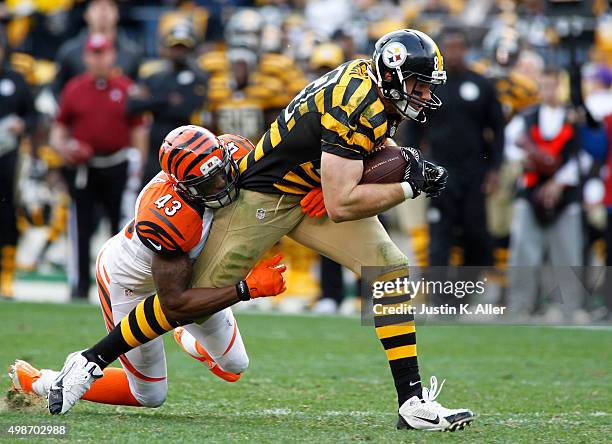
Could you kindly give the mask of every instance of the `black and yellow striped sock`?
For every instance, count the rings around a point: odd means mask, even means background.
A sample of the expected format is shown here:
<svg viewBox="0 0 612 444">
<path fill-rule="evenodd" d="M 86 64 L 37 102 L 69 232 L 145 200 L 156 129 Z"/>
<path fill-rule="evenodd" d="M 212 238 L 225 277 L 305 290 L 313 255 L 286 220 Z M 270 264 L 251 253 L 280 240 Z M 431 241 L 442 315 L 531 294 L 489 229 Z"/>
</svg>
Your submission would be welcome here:
<svg viewBox="0 0 612 444">
<path fill-rule="evenodd" d="M 168 320 L 164 314 L 157 295 L 153 295 L 142 301 L 109 332 L 107 336 L 82 354 L 89 360 L 95 362 L 103 369 L 114 361 L 121 355 L 139 346 L 152 340 L 177 327 L 179 323 Z"/>
<path fill-rule="evenodd" d="M 398 402 L 400 406 L 408 399 L 415 395 L 421 397 L 422 387 L 417 358 L 416 337 L 414 321 L 409 322 L 404 322 L 400 324 L 382 325 L 376 327 L 376 333 L 385 350 L 397 392 Z"/>
<path fill-rule="evenodd" d="M 422 396 L 422 387 L 417 358 L 416 335 L 414 316 L 410 314 L 381 314 L 374 316 L 374 321 L 376 333 L 384 348 L 394 380 L 400 407 L 407 400 L 413 396 Z M 388 294 L 382 298 L 376 300 L 375 304 L 381 304 L 384 308 L 392 307 L 396 308 L 402 305 L 408 305 L 411 301 L 410 295 L 402 294 Z M 388 279 L 396 279 L 392 275 Z"/>
</svg>

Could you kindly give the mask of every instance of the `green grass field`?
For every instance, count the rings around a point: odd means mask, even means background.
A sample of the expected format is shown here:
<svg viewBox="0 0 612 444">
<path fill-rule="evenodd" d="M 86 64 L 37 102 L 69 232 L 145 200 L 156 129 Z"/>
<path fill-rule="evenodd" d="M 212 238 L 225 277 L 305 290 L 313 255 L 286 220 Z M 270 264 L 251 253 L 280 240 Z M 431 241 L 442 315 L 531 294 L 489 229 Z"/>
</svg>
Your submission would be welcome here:
<svg viewBox="0 0 612 444">
<path fill-rule="evenodd" d="M 4 431 L 9 424 L 69 424 L 69 439 L 84 442 L 172 442 L 310 442 L 466 442 L 503 443 L 604 442 L 612 437 L 612 330 L 594 330 L 535 327 L 459 326 L 424 326 L 417 330 L 422 375 L 427 381 L 432 373 L 448 380 L 439 399 L 444 405 L 470 407 L 478 416 L 470 429 L 454 433 L 395 431 L 396 409 L 395 393 L 386 359 L 371 327 L 362 327 L 357 319 L 244 314 L 237 317 L 252 362 L 242 381 L 232 385 L 219 380 L 181 351 L 167 334 L 166 341 L 169 372 L 169 397 L 158 410 L 108 406 L 82 402 L 65 417 L 50 417 L 42 404 L 14 411 L 3 398 L 0 410 L 0 425 Z M 98 308 L 89 306 L 12 303 L 0 303 L 0 364 L 5 369 L 16 357 L 28 360 L 37 367 L 60 368 L 67 353 L 91 345 L 105 333 Z M 11 387 L 4 370 L 0 382 L 4 393 Z"/>
</svg>

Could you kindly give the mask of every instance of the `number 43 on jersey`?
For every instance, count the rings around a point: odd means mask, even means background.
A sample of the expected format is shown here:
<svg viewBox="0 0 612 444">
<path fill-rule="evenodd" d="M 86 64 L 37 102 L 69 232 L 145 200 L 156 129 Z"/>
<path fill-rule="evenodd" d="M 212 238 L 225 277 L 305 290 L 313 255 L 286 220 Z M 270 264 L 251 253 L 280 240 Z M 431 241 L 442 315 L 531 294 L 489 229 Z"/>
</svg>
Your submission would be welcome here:
<svg viewBox="0 0 612 444">
<path fill-rule="evenodd" d="M 182 205 L 180 201 L 174 200 L 170 201 L 174 196 L 170 194 L 166 194 L 158 199 L 155 204 L 158 209 L 165 207 L 164 211 L 166 215 L 171 216 L 176 215 L 177 211 L 181 209 Z M 169 201 L 171 205 L 167 206 Z"/>
</svg>

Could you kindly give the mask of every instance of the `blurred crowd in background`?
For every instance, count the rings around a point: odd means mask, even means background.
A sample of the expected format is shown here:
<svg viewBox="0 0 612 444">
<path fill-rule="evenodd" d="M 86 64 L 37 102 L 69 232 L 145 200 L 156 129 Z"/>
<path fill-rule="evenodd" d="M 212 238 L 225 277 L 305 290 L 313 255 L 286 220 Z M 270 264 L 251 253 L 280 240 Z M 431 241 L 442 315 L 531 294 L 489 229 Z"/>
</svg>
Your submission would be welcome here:
<svg viewBox="0 0 612 444">
<path fill-rule="evenodd" d="M 605 222 L 612 209 L 612 11 L 607 1 L 481 0 L 230 0 L 224 1 L 6 0 L 0 9 L 0 296 L 12 297 L 16 273 L 21 279 L 66 273 L 72 299 L 87 298 L 97 246 L 131 219 L 137 191 L 159 171 L 157 155 L 162 138 L 173 128 L 188 123 L 206 126 L 218 134 L 237 133 L 257 141 L 280 111 L 309 82 L 351 58 L 370 58 L 374 42 L 388 31 L 412 27 L 430 34 L 441 46 L 449 81 L 437 91 L 445 104 L 423 127 L 411 121 L 401 125 L 396 138 L 397 144 L 417 146 L 450 171 L 448 190 L 439 198 L 410 201 L 380 216 L 414 266 L 491 266 L 488 276 L 500 291 L 490 301 L 504 302 L 517 317 L 583 322 L 610 319 L 612 308 L 612 275 L 594 266 L 585 278 L 595 291 L 548 292 L 538 266 L 612 265 L 605 245 L 612 245 L 612 223 Z M 266 302 L 276 306 L 293 298 L 295 307 L 326 313 L 355 311 L 356 279 L 337 265 L 286 239 L 277 247 L 284 252 L 289 266 L 287 295 Z"/>
</svg>

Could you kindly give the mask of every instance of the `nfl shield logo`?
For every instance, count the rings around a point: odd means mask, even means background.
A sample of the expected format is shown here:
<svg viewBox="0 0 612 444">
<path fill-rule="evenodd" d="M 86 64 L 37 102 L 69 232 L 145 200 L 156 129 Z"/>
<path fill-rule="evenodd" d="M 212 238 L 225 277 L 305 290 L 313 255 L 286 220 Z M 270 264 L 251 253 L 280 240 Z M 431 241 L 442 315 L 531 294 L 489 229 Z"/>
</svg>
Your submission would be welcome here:
<svg viewBox="0 0 612 444">
<path fill-rule="evenodd" d="M 262 208 L 261 208 L 256 211 L 256 217 L 258 220 L 262 220 L 264 219 L 266 214 L 266 210 Z"/>
</svg>

